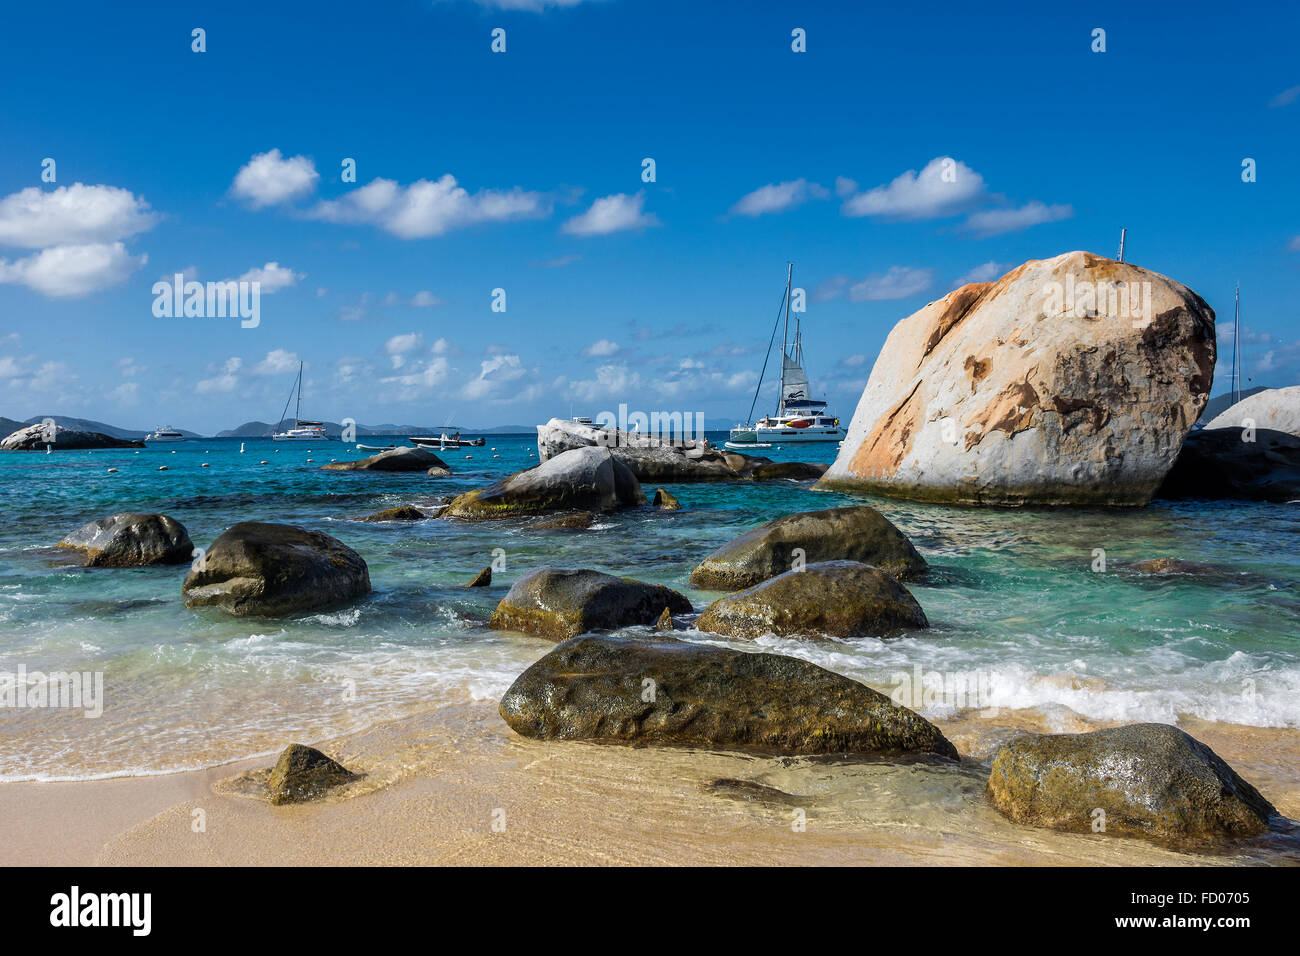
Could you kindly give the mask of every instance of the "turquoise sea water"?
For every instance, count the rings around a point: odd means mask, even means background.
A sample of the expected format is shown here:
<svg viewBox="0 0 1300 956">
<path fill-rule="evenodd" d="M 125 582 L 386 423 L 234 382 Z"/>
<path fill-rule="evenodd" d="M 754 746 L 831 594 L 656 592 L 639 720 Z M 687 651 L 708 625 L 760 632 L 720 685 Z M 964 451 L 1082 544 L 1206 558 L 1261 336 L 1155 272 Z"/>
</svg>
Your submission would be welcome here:
<svg viewBox="0 0 1300 956">
<path fill-rule="evenodd" d="M 445 704 L 498 698 L 517 674 L 552 645 L 542 640 L 489 630 L 484 622 L 515 577 L 541 565 L 595 568 L 668 584 L 687 593 L 700 611 L 712 596 L 688 588 L 689 570 L 711 549 L 777 514 L 837 506 L 853 499 L 790 482 L 668 485 L 683 503 L 681 512 L 631 511 L 603 517 L 589 532 L 534 532 L 512 522 L 367 524 L 354 519 L 399 503 L 429 504 L 535 462 L 535 436 L 494 436 L 485 447 L 444 453 L 454 477 L 322 472 L 322 462 L 367 455 L 337 441 L 311 447 L 239 440 L 201 439 L 140 450 L 0 454 L 0 671 L 102 671 L 105 713 L 93 719 L 71 710 L 0 709 L 0 780 L 73 778 L 164 772 L 210 765 L 363 728 L 375 722 Z M 1300 726 L 1300 505 L 1164 503 L 1133 511 L 972 510 L 868 498 L 908 534 L 935 570 L 912 588 L 933 628 L 887 641 L 762 641 L 766 648 L 806 658 L 889 692 L 902 674 L 979 675 L 982 708 L 1032 709 L 1065 725 L 1074 713 L 1093 720 L 1175 720 L 1184 715 L 1253 726 Z M 179 588 L 187 568 L 81 569 L 50 546 L 89 520 L 126 510 L 164 512 L 181 521 L 201 548 L 236 520 L 287 522 L 328 532 L 358 550 L 368 562 L 374 593 L 351 607 L 284 620 L 248 620 L 184 606 Z M 1159 556 L 1215 565 L 1213 575 L 1161 577 L 1133 573 L 1131 563 Z M 487 590 L 461 586 L 492 560 L 495 548 L 505 551 L 506 569 Z M 779 459 L 829 460 L 833 445 L 770 451 Z M 912 702 L 931 717 L 951 716 L 958 704 L 941 696 Z M 1094 549 L 1105 549 L 1107 570 L 1093 571 Z M 689 630 L 686 639 L 716 640 Z"/>
</svg>

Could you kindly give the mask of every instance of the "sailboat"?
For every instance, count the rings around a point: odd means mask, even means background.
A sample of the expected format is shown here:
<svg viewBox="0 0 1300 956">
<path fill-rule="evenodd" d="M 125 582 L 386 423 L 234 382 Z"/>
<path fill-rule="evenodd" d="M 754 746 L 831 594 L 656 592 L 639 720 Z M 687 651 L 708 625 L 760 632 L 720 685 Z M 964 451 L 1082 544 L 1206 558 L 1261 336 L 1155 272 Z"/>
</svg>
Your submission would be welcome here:
<svg viewBox="0 0 1300 956">
<path fill-rule="evenodd" d="M 296 391 L 297 399 L 295 414 L 295 426 L 283 432 L 273 433 L 272 438 L 276 442 L 287 441 L 322 441 L 331 440 L 326 434 L 323 422 L 302 420 L 300 416 L 301 410 L 301 396 L 303 372 L 303 363 L 300 361 L 300 368 L 296 379 L 295 390 L 291 392 L 279 421 L 283 421 L 288 405 L 289 400 L 293 398 Z"/>
<path fill-rule="evenodd" d="M 781 376 L 778 405 L 775 412 L 751 423 L 737 425 L 730 432 L 728 447 L 749 447 L 777 442 L 837 442 L 843 440 L 845 433 L 838 418 L 827 409 L 827 402 L 811 398 L 809 381 L 803 367 L 803 354 L 800 321 L 796 315 L 793 342 L 789 335 L 791 289 L 793 264 L 789 263 L 783 304 L 784 318 Z M 752 416 L 766 368 L 766 360 L 750 411 Z"/>
</svg>

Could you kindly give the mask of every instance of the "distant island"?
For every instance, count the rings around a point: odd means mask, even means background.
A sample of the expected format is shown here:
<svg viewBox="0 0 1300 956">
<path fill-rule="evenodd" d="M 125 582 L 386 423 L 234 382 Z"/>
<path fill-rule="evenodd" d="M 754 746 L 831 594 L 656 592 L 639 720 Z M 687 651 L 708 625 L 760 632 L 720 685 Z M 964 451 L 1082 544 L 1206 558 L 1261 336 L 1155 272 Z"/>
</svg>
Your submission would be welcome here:
<svg viewBox="0 0 1300 956">
<path fill-rule="evenodd" d="M 482 427 L 450 425 L 409 425 L 387 424 L 369 425 L 357 424 L 354 429 L 357 437 L 438 435 L 458 431 L 465 435 L 484 434 L 510 434 L 531 435 L 535 433 L 537 425 L 507 424 Z M 153 430 L 130 429 L 93 420 L 57 415 L 37 415 L 21 421 L 0 416 L 0 439 L 24 427 L 51 419 L 60 427 L 80 431 L 98 433 L 120 439 L 139 440 L 146 438 Z M 187 438 L 269 438 L 273 433 L 293 427 L 294 420 L 286 419 L 276 424 L 259 421 L 250 421 L 211 436 L 183 429 L 177 429 Z M 1204 424 L 1233 404 L 1233 394 L 1226 392 L 1209 400 L 1198 423 Z M 705 428 L 712 431 L 727 431 L 732 423 L 727 419 L 705 419 Z M 337 422 L 324 422 L 327 437 L 341 438 L 343 425 Z M 1241 391 L 1241 399 L 1269 389 L 1263 386 Z"/>
</svg>

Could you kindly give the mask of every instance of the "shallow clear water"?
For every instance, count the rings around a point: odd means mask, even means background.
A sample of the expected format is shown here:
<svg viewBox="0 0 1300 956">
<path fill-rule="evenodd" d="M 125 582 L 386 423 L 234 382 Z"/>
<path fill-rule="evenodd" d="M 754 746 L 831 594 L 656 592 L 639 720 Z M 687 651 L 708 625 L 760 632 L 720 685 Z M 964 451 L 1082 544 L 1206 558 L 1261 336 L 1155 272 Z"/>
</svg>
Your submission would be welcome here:
<svg viewBox="0 0 1300 956">
<path fill-rule="evenodd" d="M 781 513 L 830 507 L 853 500 L 790 482 L 669 485 L 683 507 L 673 514 L 646 509 L 607 516 L 588 532 L 531 532 L 512 522 L 360 524 L 356 518 L 399 503 L 430 503 L 536 462 L 533 436 L 489 436 L 487 447 L 444 453 L 454 477 L 322 472 L 320 463 L 366 455 L 336 441 L 313 447 L 235 440 L 207 439 L 135 450 L 0 455 L 0 671 L 103 671 L 105 708 L 98 719 L 67 709 L 0 709 L 0 779 L 62 779 L 200 767 L 348 732 L 441 704 L 498 698 L 517 674 L 551 646 L 547 641 L 488 630 L 486 618 L 515 577 L 542 564 L 594 568 L 674 585 L 702 608 L 712 596 L 687 587 L 689 571 L 705 553 L 745 530 Z M 870 499 L 911 537 L 935 571 L 912 588 L 933 628 L 887 641 L 762 641 L 765 647 L 811 660 L 889 692 L 916 674 L 976 678 L 984 710 L 1032 709 L 1059 719 L 1174 721 L 1180 716 L 1266 727 L 1300 726 L 1300 505 L 1160 504 L 1134 511 L 974 510 Z M 81 569 L 50 546 L 84 522 L 125 510 L 166 512 L 182 522 L 200 547 L 240 519 L 286 522 L 326 531 L 358 550 L 369 564 L 373 594 L 349 608 L 283 620 L 250 620 L 184 607 L 179 588 L 187 568 Z M 1214 564 L 1216 575 L 1162 577 L 1137 575 L 1127 566 L 1157 556 Z M 906 701 L 931 717 L 953 716 L 968 700 L 931 694 Z M 487 590 L 462 587 L 500 548 L 508 568 Z M 771 451 L 772 458 L 829 460 L 833 445 Z M 1098 548 L 1106 550 L 1107 571 L 1091 570 Z"/>
</svg>

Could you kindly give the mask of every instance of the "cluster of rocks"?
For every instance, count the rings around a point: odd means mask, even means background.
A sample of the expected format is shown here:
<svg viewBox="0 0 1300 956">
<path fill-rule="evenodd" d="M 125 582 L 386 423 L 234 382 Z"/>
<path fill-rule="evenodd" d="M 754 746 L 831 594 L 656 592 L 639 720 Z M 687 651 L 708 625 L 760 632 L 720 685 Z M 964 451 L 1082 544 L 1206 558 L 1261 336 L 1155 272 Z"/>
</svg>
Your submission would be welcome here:
<svg viewBox="0 0 1300 956">
<path fill-rule="evenodd" d="M 718 448 L 704 440 L 678 439 L 644 436 L 614 428 L 603 428 L 566 419 L 554 418 L 538 428 L 539 461 L 544 462 L 577 449 L 598 448 L 607 450 L 642 482 L 696 482 L 742 480 L 764 481 L 781 479 L 808 480 L 819 478 L 826 470 L 826 465 L 801 462 L 776 462 L 765 457 L 749 456 L 723 448 Z"/>
<path fill-rule="evenodd" d="M 1189 435 L 1208 398 L 1215 358 L 1214 313 L 1194 292 L 1162 275 L 1078 251 L 1020 267 L 997 281 L 965 286 L 898 323 L 886 341 L 833 466 L 772 462 L 689 440 L 662 440 L 555 418 L 538 429 L 539 465 L 448 500 L 438 516 L 465 521 L 515 518 L 535 530 L 586 529 L 598 515 L 648 504 L 641 483 L 820 479 L 817 487 L 979 505 L 1143 505 L 1155 495 L 1293 500 L 1300 497 L 1300 395 L 1288 388 L 1254 395 Z M 489 627 L 535 635 L 558 643 L 516 679 L 499 704 L 503 720 L 525 738 L 740 750 L 776 754 L 910 754 L 960 760 L 956 749 L 932 723 L 868 686 L 795 657 L 679 640 L 672 632 L 696 611 L 689 598 L 670 587 L 593 570 L 543 567 L 515 579 L 490 616 Z M 698 630 L 735 640 L 888 638 L 929 628 L 925 611 L 904 583 L 925 580 L 929 567 L 906 536 L 877 509 L 863 505 L 777 517 L 704 556 L 689 578 L 693 588 L 722 593 L 693 620 Z M 1018 824 L 1168 840 L 1202 840 L 1260 835 L 1276 823 L 1276 809 L 1203 743 L 1167 725 L 1139 724 L 1082 734 L 1021 736 L 1001 747 L 992 762 L 986 793 L 993 806 Z M 368 569 L 359 554 L 329 535 L 285 525 L 245 521 L 229 528 L 196 558 L 181 587 L 186 604 L 242 615 L 279 616 L 344 604 L 370 592 Z M 121 514 L 88 525 L 59 542 L 91 566 L 126 567 L 189 561 L 193 548 L 185 529 L 165 515 Z M 267 782 L 272 803 L 310 799 L 357 776 L 321 752 L 295 744 L 283 753 Z M 337 471 L 450 473 L 445 463 L 427 449 L 399 447 L 363 460 L 322 466 Z M 1140 313 L 1117 315 L 1043 294 L 1086 285 L 1095 290 L 1119 288 Z M 424 520 L 426 511 L 401 505 L 362 518 L 374 522 Z M 1134 567 L 1141 574 L 1197 573 L 1185 566 L 1157 561 Z M 681 502 L 660 487 L 653 507 L 677 511 Z M 30 443 L 33 425 L 1 446 L 43 448 Z M 467 587 L 492 588 L 492 569 L 484 569 Z"/>
</svg>

